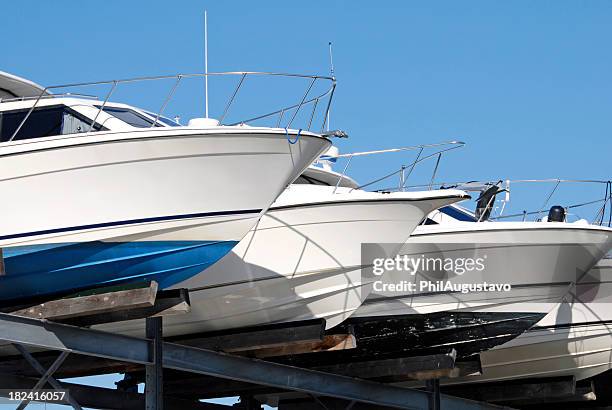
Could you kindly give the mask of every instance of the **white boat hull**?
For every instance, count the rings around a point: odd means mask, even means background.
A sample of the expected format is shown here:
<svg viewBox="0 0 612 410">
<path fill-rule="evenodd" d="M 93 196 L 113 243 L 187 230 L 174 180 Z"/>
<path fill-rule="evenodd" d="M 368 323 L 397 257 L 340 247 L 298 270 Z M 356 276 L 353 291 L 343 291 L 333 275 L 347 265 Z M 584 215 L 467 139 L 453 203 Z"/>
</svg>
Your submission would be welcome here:
<svg viewBox="0 0 612 410">
<path fill-rule="evenodd" d="M 161 287 L 167 287 L 198 273 L 227 253 L 252 227 L 287 184 L 297 177 L 310 162 L 330 145 L 326 139 L 303 132 L 297 145 L 288 144 L 284 130 L 231 127 L 204 130 L 184 128 L 122 132 L 107 132 L 16 141 L 0 145 L 0 154 L 3 164 L 0 180 L 4 200 L 0 204 L 0 245 L 3 250 L 6 274 L 0 278 L 0 301 L 67 292 L 83 288 L 133 281 L 157 280 Z"/>
<path fill-rule="evenodd" d="M 317 319 L 325 319 L 327 329 L 338 324 L 357 309 L 371 289 L 361 272 L 361 243 L 384 242 L 403 242 L 422 219 L 433 209 L 460 200 L 464 194 L 459 191 L 431 194 L 418 198 L 409 193 L 382 194 L 359 191 L 331 194 L 333 187 L 293 185 L 273 206 L 232 252 L 205 272 L 175 286 L 190 289 L 191 310 L 189 314 L 165 318 L 163 332 L 167 335 L 178 335 L 275 323 Z M 129 332 L 142 327 L 142 323 L 126 323 L 112 325 L 114 331 Z M 301 197 L 300 201 L 291 197 L 294 193 Z"/>
<path fill-rule="evenodd" d="M 571 293 L 565 302 L 559 304 L 543 319 L 534 327 L 512 341 L 481 354 L 482 376 L 468 378 L 469 382 L 497 381 L 520 378 L 541 378 L 567 376 L 573 376 L 578 380 L 589 378 L 612 368 L 612 259 L 603 259 Z"/>
<path fill-rule="evenodd" d="M 612 230 L 604 228 L 569 224 L 484 222 L 459 224 L 451 227 L 431 226 L 420 226 L 407 242 L 400 253 L 415 256 L 441 256 L 451 258 L 485 258 L 484 271 L 458 275 L 451 272 L 418 272 L 414 275 L 397 271 L 387 272 L 382 279 L 382 283 L 399 283 L 403 281 L 411 281 L 418 284 L 422 281 L 435 283 L 440 281 L 458 285 L 479 283 L 510 284 L 510 290 L 492 291 L 444 292 L 420 291 L 374 290 L 359 310 L 355 313 L 356 317 L 419 314 L 447 311 L 548 313 L 580 278 L 594 266 L 612 247 Z"/>
<path fill-rule="evenodd" d="M 612 259 L 603 259 L 565 298 L 563 302 L 554 305 L 551 311 L 534 326 L 521 335 L 501 345 L 480 353 L 482 374 L 441 380 L 445 385 L 494 382 L 522 379 L 541 379 L 563 377 L 573 377 L 577 380 L 587 379 L 612 369 Z M 421 383 L 415 382 L 398 383 L 407 387 L 416 387 Z"/>
</svg>

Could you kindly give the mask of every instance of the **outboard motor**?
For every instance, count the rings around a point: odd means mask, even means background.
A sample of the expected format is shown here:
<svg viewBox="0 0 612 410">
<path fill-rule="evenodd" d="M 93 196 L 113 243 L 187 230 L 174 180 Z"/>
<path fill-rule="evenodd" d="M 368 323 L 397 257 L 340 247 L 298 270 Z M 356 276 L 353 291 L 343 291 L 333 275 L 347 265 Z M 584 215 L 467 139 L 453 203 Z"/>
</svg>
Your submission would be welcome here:
<svg viewBox="0 0 612 410">
<path fill-rule="evenodd" d="M 493 204 L 495 200 L 495 196 L 500 192 L 502 192 L 497 185 L 492 185 L 481 193 L 480 197 L 477 200 L 477 204 L 476 208 L 475 215 L 478 221 L 485 221 L 489 218 L 491 213 L 493 209 Z"/>
<path fill-rule="evenodd" d="M 564 222 L 566 218 L 566 212 L 564 207 L 557 205 L 555 205 L 550 208 L 547 220 L 547 222 Z"/>
</svg>

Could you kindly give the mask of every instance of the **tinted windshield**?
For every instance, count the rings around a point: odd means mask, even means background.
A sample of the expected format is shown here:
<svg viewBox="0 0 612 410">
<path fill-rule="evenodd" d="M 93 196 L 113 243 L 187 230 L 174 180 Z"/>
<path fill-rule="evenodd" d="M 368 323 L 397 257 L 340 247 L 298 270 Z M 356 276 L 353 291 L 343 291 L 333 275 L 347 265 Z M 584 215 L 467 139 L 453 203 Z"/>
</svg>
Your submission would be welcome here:
<svg viewBox="0 0 612 410">
<path fill-rule="evenodd" d="M 58 106 L 40 107 L 33 110 L 21 127 L 13 140 L 27 139 L 79 133 L 89 131 L 91 126 L 91 121 L 79 113 L 66 106 L 62 105 Z M 0 112 L 0 139 L 2 142 L 10 140 L 13 135 L 28 114 L 29 109 L 23 109 Z M 96 123 L 93 127 L 92 131 L 98 131 L 105 128 Z"/>
<path fill-rule="evenodd" d="M 294 182 L 294 184 L 307 184 L 320 185 L 329 186 L 331 185 L 327 183 L 318 179 L 312 177 L 306 176 L 303 174 L 297 178 Z"/>
<path fill-rule="evenodd" d="M 440 212 L 449 216 L 456 220 L 460 221 L 469 222 L 477 222 L 478 220 L 473 216 L 459 209 L 449 206 L 447 206 L 440 209 Z"/>
<path fill-rule="evenodd" d="M 158 121 L 168 126 L 180 126 L 180 124 L 175 121 L 163 116 L 159 116 Z M 158 114 L 147 111 L 145 111 L 147 114 L 154 118 L 156 118 Z"/>
<path fill-rule="evenodd" d="M 107 113 L 134 127 L 143 128 L 150 128 L 154 124 L 154 120 L 150 119 L 134 110 L 128 108 L 124 108 L 114 107 L 105 106 L 102 110 Z M 163 125 L 155 122 L 155 126 L 160 127 Z M 101 106 L 96 106 L 97 108 L 101 108 Z"/>
</svg>

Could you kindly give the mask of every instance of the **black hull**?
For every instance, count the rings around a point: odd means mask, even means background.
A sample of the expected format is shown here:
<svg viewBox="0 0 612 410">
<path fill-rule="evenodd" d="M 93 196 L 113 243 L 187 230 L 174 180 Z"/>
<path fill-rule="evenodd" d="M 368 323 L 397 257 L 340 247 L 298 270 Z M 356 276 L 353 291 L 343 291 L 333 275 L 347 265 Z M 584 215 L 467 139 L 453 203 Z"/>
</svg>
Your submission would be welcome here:
<svg viewBox="0 0 612 410">
<path fill-rule="evenodd" d="M 341 363 L 449 353 L 452 348 L 456 350 L 458 359 L 468 359 L 472 356 L 502 344 L 518 336 L 541 320 L 545 315 L 541 313 L 456 312 L 441 312 L 423 315 L 388 316 L 359 318 L 350 318 L 342 324 L 332 329 L 330 333 L 341 333 L 352 332 L 355 336 L 358 345 L 355 349 L 305 354 L 281 358 L 283 363 L 307 367 L 336 364 Z"/>
</svg>

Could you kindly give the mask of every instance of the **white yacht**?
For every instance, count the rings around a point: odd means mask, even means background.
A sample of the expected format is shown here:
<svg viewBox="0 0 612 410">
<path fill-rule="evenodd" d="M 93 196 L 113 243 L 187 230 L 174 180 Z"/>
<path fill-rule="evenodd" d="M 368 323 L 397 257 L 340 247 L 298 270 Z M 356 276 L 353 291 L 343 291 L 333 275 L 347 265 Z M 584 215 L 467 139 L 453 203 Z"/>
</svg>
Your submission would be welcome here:
<svg viewBox="0 0 612 410">
<path fill-rule="evenodd" d="M 340 323 L 357 309 L 371 290 L 371 279 L 362 273 L 361 246 L 365 243 L 393 242 L 402 244 L 419 223 L 435 209 L 470 197 L 461 190 L 443 190 L 385 193 L 364 191 L 350 178 L 317 166 L 310 166 L 277 200 L 259 222 L 231 252 L 205 272 L 178 283 L 174 287 L 189 289 L 191 312 L 185 315 L 169 316 L 164 319 L 164 334 L 169 336 L 268 324 L 324 319 L 327 329 Z M 143 327 L 141 322 L 133 321 L 109 325 L 103 328 L 130 334 Z M 395 255 L 392 248 L 388 256 Z"/>
<path fill-rule="evenodd" d="M 386 272 L 379 284 L 350 319 L 360 323 L 370 322 L 379 318 L 405 318 L 408 322 L 412 319 L 420 322 L 422 315 L 431 315 L 438 320 L 437 332 L 441 335 L 444 326 L 458 335 L 457 318 L 463 316 L 470 317 L 474 325 L 487 330 L 479 337 L 466 335 L 466 339 L 456 338 L 455 343 L 460 354 L 470 354 L 491 348 L 491 335 L 499 331 L 501 336 L 512 333 L 508 322 L 517 319 L 516 336 L 526 329 L 526 318 L 535 324 L 551 311 L 568 293 L 576 283 L 593 275 L 589 273 L 612 247 L 612 229 L 606 226 L 588 223 L 584 220 L 572 222 L 544 220 L 531 222 L 523 221 L 503 222 L 486 220 L 491 212 L 484 206 L 474 213 L 455 204 L 433 212 L 423 225 L 419 226 L 399 252 L 413 259 L 430 260 L 481 260 L 482 268 L 459 273 L 453 268 L 416 269 L 412 272 L 395 270 Z M 509 340 L 500 336 L 497 345 Z M 494 196 L 484 196 L 485 201 L 494 200 Z M 553 207 L 551 211 L 552 217 L 560 207 Z M 410 282 L 415 284 L 412 290 L 405 285 Z M 488 283 L 488 288 L 476 287 Z M 444 284 L 447 288 L 435 287 Z"/>
<path fill-rule="evenodd" d="M 556 380 L 560 377 L 573 377 L 576 381 L 594 378 L 612 368 L 612 260 L 609 256 L 604 258 L 576 284 L 560 303 L 554 305 L 551 311 L 540 321 L 517 337 L 489 350 L 480 352 L 481 372 L 457 378 L 443 379 L 440 382 L 447 385 L 498 382 L 523 379 L 536 380 Z M 420 382 L 404 382 L 398 384 L 408 387 L 417 387 Z"/>
<path fill-rule="evenodd" d="M 572 285 L 589 271 L 612 248 L 612 229 L 580 223 L 534 222 L 484 222 L 476 224 L 467 222 L 453 225 L 420 225 L 399 253 L 414 258 L 484 259 L 482 270 L 461 274 L 437 269 L 429 272 L 421 270 L 412 275 L 402 271 L 389 271 L 356 315 L 361 316 L 429 313 L 456 310 L 514 312 L 535 312 L 548 313 L 551 303 L 557 303 L 569 290 Z M 404 284 L 409 281 L 415 284 L 415 291 L 396 291 L 401 287 L 395 286 L 391 291 L 388 285 Z M 473 286 L 486 283 L 491 286 L 485 289 L 477 289 Z"/>
<path fill-rule="evenodd" d="M 493 292 L 445 292 L 385 294 L 375 289 L 357 311 L 340 325 L 340 331 L 352 331 L 358 341 L 355 349 L 327 353 L 323 355 L 309 354 L 292 356 L 284 362 L 295 366 L 316 367 L 371 360 L 374 355 L 379 360 L 442 353 L 455 349 L 458 358 L 464 359 L 479 354 L 483 374 L 441 380 L 445 384 L 571 376 L 579 380 L 592 377 L 612 368 L 612 292 L 612 260 L 601 257 L 611 248 L 612 229 L 603 225 L 603 213 L 590 224 L 583 221 L 577 223 L 555 222 L 547 220 L 567 220 L 557 206 L 541 221 L 525 222 L 497 222 L 477 222 L 490 217 L 486 206 L 474 213 L 455 204 L 433 212 L 425 222 L 415 230 L 400 253 L 420 251 L 415 256 L 430 255 L 467 259 L 491 251 L 482 274 L 490 281 L 508 281 L 520 289 L 508 291 L 510 295 Z M 455 272 L 445 272 L 445 278 L 432 277 L 432 272 L 418 272 L 421 278 L 435 282 L 439 280 L 450 281 L 454 284 L 468 282 L 455 279 Z M 501 263 L 487 264 L 498 259 L 504 260 L 517 269 L 513 270 Z M 399 382 L 401 386 L 418 387 L 422 382 Z M 481 281 L 481 277 L 468 276 L 468 280 Z M 399 278 L 383 278 L 390 284 Z"/>
<path fill-rule="evenodd" d="M 515 339 L 481 354 L 482 375 L 459 380 L 459 382 L 472 382 L 495 381 L 522 378 L 544 378 L 572 376 L 577 380 L 591 378 L 612 368 L 612 259 L 606 258 L 600 261 L 550 313 L 533 327 Z"/>
<path fill-rule="evenodd" d="M 163 289 L 201 272 L 229 252 L 250 230 L 283 190 L 315 159 L 330 146 L 329 140 L 313 132 L 276 127 L 224 126 L 210 119 L 198 119 L 184 127 L 162 116 L 110 100 L 111 92 L 102 100 L 71 94 L 51 94 L 53 90 L 73 86 L 43 87 L 7 73 L 0 73 L 0 155 L 3 165 L 0 175 L 0 187 L 4 199 L 1 204 L 0 239 L 4 269 L 0 277 L 0 302 L 6 304 L 25 299 L 70 293 L 81 289 L 139 281 L 157 281 Z M 108 84 L 114 88 L 119 85 L 153 78 L 141 78 L 74 85 Z M 179 74 L 177 83 L 188 76 Z"/>
<path fill-rule="evenodd" d="M 584 219 L 575 222 L 555 221 L 544 218 L 540 221 L 489 221 L 490 210 L 480 207 L 484 201 L 494 200 L 495 195 L 503 191 L 494 185 L 484 187 L 490 191 L 487 196 L 482 196 L 476 214 L 456 205 L 445 207 L 430 214 L 425 222 L 417 228 L 402 248 L 401 254 L 413 258 L 483 259 L 481 268 L 459 273 L 443 269 L 422 269 L 409 273 L 397 270 L 387 271 L 381 283 L 394 284 L 410 281 L 418 285 L 422 282 L 447 282 L 453 285 L 450 291 L 433 291 L 427 286 L 424 291 L 400 292 L 376 287 L 357 315 L 384 315 L 422 313 L 456 310 L 514 312 L 537 312 L 548 313 L 551 307 L 550 303 L 555 303 L 612 248 L 612 229 L 604 225 L 590 224 Z M 491 285 L 510 285 L 500 289 L 491 289 L 475 291 L 466 285 L 481 284 L 486 281 Z M 458 291 L 462 286 L 468 291 Z"/>
</svg>

